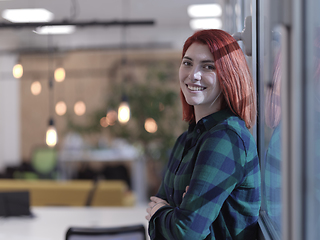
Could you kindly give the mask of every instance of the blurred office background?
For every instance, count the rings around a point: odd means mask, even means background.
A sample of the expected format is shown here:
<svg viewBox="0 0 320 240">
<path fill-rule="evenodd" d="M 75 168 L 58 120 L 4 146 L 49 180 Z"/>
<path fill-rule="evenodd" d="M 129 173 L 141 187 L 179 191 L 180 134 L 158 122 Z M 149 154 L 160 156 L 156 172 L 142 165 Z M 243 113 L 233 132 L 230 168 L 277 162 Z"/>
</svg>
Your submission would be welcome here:
<svg viewBox="0 0 320 240">
<path fill-rule="evenodd" d="M 178 71 L 183 43 L 195 30 L 205 28 L 220 28 L 232 33 L 243 29 L 244 17 L 250 14 L 250 1 L 180 1 L 128 0 L 114 1 L 96 0 L 92 1 L 76 0 L 65 1 L 9 0 L 0 2 L 1 21 L 0 58 L 1 109 L 0 126 L 0 173 L 3 178 L 28 179 L 40 179 L 47 178 L 60 180 L 73 179 L 123 179 L 128 185 L 129 189 L 138 190 L 144 195 L 140 200 L 145 200 L 146 196 L 156 192 L 161 180 L 162 172 L 175 139 L 188 126 L 181 119 L 181 110 L 179 96 Z M 23 9 L 40 11 L 24 14 Z M 199 3 L 207 5 L 197 11 Z M 33 22 L 43 22 L 39 27 Z"/>
<path fill-rule="evenodd" d="M 0 6 L 0 161 L 1 191 L 29 189 L 31 206 L 144 206 L 136 212 L 144 222 L 145 201 L 158 190 L 163 171 L 175 139 L 188 126 L 181 119 L 181 109 L 179 95 L 178 71 L 183 43 L 196 29 L 211 28 L 220 28 L 235 36 L 246 55 L 256 89 L 258 117 L 252 132 L 257 144 L 261 167 L 262 203 L 259 221 L 260 231 L 259 239 L 319 239 L 320 234 L 319 181 L 319 25 L 319 0 L 162 0 L 90 0 L 1 0 Z M 44 208 L 32 208 L 50 219 L 55 210 Z M 57 210 L 57 217 L 73 215 L 72 208 Z M 15 222 L 6 222 L 8 237 L 16 230 Z M 59 228 L 61 237 L 65 233 L 64 227 L 77 220 L 67 219 Z M 91 211 L 91 219 L 96 219 L 98 210 L 83 208 L 79 212 Z M 25 14 L 21 9 L 31 9 L 39 11 Z M 34 227 L 23 224 L 27 232 Z M 121 213 L 126 215 L 129 210 L 120 209 Z M 109 216 L 111 209 L 105 211 L 105 216 Z M 124 224 L 125 217 L 118 220 Z"/>
</svg>

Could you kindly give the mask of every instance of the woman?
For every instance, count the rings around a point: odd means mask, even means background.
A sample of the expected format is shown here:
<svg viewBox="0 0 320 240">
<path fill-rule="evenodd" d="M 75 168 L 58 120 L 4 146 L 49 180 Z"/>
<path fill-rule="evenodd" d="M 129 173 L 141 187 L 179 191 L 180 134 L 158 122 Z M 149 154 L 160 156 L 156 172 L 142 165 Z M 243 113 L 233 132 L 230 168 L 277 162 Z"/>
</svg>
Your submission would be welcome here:
<svg viewBox="0 0 320 240">
<path fill-rule="evenodd" d="M 171 154 L 164 179 L 156 196 L 152 197 L 147 209 L 149 224 L 149 234 L 152 239 L 190 239 L 194 240 L 203 239 L 243 239 L 248 240 L 256 238 L 257 223 L 260 205 L 260 176 L 259 163 L 255 142 L 248 129 L 253 126 L 255 118 L 255 100 L 253 84 L 246 60 L 236 40 L 227 33 L 221 30 L 204 30 L 195 33 L 184 44 L 179 74 L 184 120 L 189 121 L 189 129 L 178 138 Z"/>
</svg>

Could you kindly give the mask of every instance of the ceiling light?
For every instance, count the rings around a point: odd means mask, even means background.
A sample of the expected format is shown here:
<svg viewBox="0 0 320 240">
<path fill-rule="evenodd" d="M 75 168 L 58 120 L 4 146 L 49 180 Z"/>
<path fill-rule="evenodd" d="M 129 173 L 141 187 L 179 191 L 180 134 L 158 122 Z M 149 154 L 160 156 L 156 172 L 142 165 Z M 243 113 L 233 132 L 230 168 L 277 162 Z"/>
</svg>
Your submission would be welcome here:
<svg viewBox="0 0 320 240">
<path fill-rule="evenodd" d="M 112 110 L 108 111 L 108 112 L 106 116 L 106 120 L 108 125 L 114 125 L 116 120 L 117 120 L 118 116 L 117 112 L 115 110 Z"/>
<path fill-rule="evenodd" d="M 65 74 L 65 69 L 63 68 L 57 68 L 54 72 L 54 77 L 57 83 L 58 82 L 63 82 L 65 80 L 66 72 Z"/>
<path fill-rule="evenodd" d="M 153 118 L 149 118 L 145 120 L 145 124 L 144 126 L 146 131 L 150 133 L 155 133 L 158 129 L 158 127 L 156 122 Z"/>
<path fill-rule="evenodd" d="M 124 124 L 128 122 L 130 118 L 130 108 L 127 101 L 122 101 L 118 109 L 118 120 L 119 122 Z"/>
<path fill-rule="evenodd" d="M 71 25 L 62 25 L 60 26 L 51 26 L 37 27 L 33 32 L 41 35 L 54 34 L 70 34 L 74 32 L 75 30 L 75 26 Z"/>
<path fill-rule="evenodd" d="M 208 29 L 221 29 L 222 27 L 222 23 L 221 19 L 217 18 L 207 18 L 205 19 L 194 19 L 190 20 L 190 26 L 193 30 Z"/>
<path fill-rule="evenodd" d="M 32 83 L 31 87 L 31 91 L 33 95 L 39 95 L 41 93 L 42 87 L 40 82 L 38 81 L 36 81 Z"/>
<path fill-rule="evenodd" d="M 102 117 L 100 120 L 100 125 L 105 128 L 109 126 L 108 122 L 107 121 L 106 117 Z"/>
<path fill-rule="evenodd" d="M 7 9 L 2 12 L 2 17 L 7 20 L 11 22 L 17 23 L 30 22 L 51 22 L 54 16 L 53 13 L 52 13 L 45 9 L 40 8 L 36 8 L 34 9 Z"/>
<path fill-rule="evenodd" d="M 62 116 L 66 113 L 67 109 L 66 103 L 64 101 L 60 101 L 56 104 L 55 108 L 56 114 L 60 116 Z"/>
<path fill-rule="evenodd" d="M 74 106 L 74 111 L 76 115 L 81 116 L 86 112 L 86 106 L 84 102 L 82 101 L 78 101 Z"/>
<path fill-rule="evenodd" d="M 19 77 L 20 79 L 23 75 L 23 66 L 20 64 L 16 64 L 13 68 L 13 76 L 18 79 Z"/>
<path fill-rule="evenodd" d="M 58 140 L 57 131 L 54 125 L 54 120 L 51 118 L 49 121 L 49 126 L 46 133 L 46 142 L 49 147 L 53 147 L 57 144 Z"/>
<path fill-rule="evenodd" d="M 187 10 L 190 17 L 194 18 L 201 17 L 220 17 L 222 14 L 222 9 L 220 5 L 218 4 L 197 4 L 195 5 L 190 5 Z"/>
</svg>

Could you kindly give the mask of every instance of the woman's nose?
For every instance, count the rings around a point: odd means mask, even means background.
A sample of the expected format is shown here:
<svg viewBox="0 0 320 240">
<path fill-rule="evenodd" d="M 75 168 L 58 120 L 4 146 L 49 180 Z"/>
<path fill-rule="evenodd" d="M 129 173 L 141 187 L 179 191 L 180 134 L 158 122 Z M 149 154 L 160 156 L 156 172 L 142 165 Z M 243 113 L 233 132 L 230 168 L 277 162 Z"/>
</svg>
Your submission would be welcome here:
<svg viewBox="0 0 320 240">
<path fill-rule="evenodd" d="M 200 69 L 195 68 L 190 74 L 190 79 L 193 81 L 200 81 L 201 79 L 201 71 L 198 70 Z"/>
</svg>

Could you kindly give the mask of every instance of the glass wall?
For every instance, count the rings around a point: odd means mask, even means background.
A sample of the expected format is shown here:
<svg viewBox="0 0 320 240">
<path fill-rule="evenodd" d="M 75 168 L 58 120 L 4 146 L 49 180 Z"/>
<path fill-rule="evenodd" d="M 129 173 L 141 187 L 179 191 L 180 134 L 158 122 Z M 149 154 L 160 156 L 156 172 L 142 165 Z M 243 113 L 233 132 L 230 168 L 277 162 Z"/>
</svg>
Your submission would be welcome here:
<svg viewBox="0 0 320 240">
<path fill-rule="evenodd" d="M 306 212 L 306 225 L 305 236 L 309 239 L 320 239 L 320 16 L 318 11 L 320 8 L 320 0 L 308 0 L 306 3 L 305 10 L 307 13 L 304 20 L 305 21 L 306 45 L 304 49 L 305 53 L 305 71 L 306 81 L 305 94 L 306 102 L 305 106 L 306 142 L 306 152 L 305 156 L 307 160 L 306 175 L 305 210 Z"/>
<path fill-rule="evenodd" d="M 256 74 L 258 102 L 257 143 L 261 160 L 262 180 L 262 202 L 260 226 L 266 230 L 263 234 L 265 239 L 306 240 L 320 239 L 320 106 L 320 16 L 318 12 L 320 8 L 320 0 L 297 0 L 287 1 L 264 0 L 255 2 L 253 33 L 256 30 L 256 36 L 252 39 L 257 45 L 254 53 L 257 59 Z"/>
<path fill-rule="evenodd" d="M 281 187 L 282 182 L 281 169 L 281 158 L 282 154 L 281 147 L 281 127 L 282 123 L 281 118 L 281 47 L 281 36 L 278 27 L 280 21 L 278 8 L 280 7 L 280 2 L 265 0 L 263 1 L 256 1 L 255 27 L 252 31 L 256 31 L 256 47 L 257 69 L 256 74 L 258 101 L 257 142 L 260 157 L 262 182 L 262 196 L 261 219 L 262 223 L 267 229 L 271 239 L 281 239 L 281 224 L 282 220 Z"/>
</svg>

